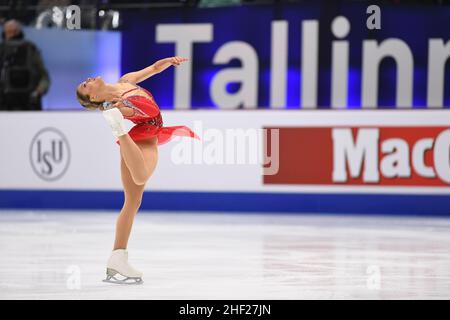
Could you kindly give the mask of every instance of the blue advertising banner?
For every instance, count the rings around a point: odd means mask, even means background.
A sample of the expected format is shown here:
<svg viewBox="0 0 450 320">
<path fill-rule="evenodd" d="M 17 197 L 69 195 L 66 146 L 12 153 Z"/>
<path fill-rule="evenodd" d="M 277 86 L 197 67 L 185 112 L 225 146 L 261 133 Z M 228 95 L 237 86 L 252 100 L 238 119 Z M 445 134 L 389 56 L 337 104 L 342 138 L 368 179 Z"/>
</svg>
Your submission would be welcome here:
<svg viewBox="0 0 450 320">
<path fill-rule="evenodd" d="M 197 109 L 201 108 L 240 109 L 269 108 L 273 109 L 328 108 L 358 109 L 363 108 L 441 108 L 450 106 L 450 29 L 450 6 L 380 6 L 378 12 L 360 3 L 330 6 L 289 4 L 273 6 L 250 6 L 200 9 L 184 8 L 179 10 L 157 9 L 138 12 L 123 12 L 125 30 L 122 34 L 122 73 L 133 71 L 149 65 L 162 58 L 178 55 L 190 60 L 179 67 L 171 68 L 141 84 L 151 91 L 162 109 Z M 370 29 L 370 25 L 378 24 L 380 29 Z"/>
</svg>

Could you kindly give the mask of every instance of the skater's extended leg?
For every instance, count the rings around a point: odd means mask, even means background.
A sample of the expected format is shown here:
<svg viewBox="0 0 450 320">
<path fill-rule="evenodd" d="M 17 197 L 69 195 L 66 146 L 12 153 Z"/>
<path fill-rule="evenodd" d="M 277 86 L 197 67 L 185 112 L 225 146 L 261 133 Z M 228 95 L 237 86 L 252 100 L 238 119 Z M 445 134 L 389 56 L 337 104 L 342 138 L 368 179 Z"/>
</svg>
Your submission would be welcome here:
<svg viewBox="0 0 450 320">
<path fill-rule="evenodd" d="M 124 118 L 120 110 L 116 108 L 113 108 L 102 112 L 103 116 L 111 127 L 113 135 L 119 139 L 120 143 L 120 152 L 126 164 L 130 171 L 131 176 L 134 182 L 138 185 L 144 185 L 152 173 L 156 165 L 156 161 L 153 159 L 157 157 L 157 139 L 156 137 L 135 143 L 125 130 L 123 122 Z"/>
<path fill-rule="evenodd" d="M 153 159 L 157 157 L 157 137 L 144 141 L 134 142 L 128 134 L 126 134 L 118 137 L 120 144 L 120 149 L 121 155 L 130 172 L 132 178 L 135 183 L 139 185 L 144 185 L 155 169 L 156 163 Z"/>
</svg>

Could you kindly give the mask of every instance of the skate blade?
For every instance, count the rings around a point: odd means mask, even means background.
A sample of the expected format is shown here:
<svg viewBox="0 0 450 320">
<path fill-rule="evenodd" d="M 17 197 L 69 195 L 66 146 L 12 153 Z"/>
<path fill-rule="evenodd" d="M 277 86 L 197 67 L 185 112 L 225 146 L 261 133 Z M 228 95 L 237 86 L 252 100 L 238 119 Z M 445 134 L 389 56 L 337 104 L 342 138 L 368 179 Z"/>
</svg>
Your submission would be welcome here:
<svg viewBox="0 0 450 320">
<path fill-rule="evenodd" d="M 101 282 L 110 283 L 122 285 L 140 285 L 144 283 L 144 281 L 140 278 L 127 278 L 123 280 L 115 279 L 105 279 Z"/>
<path fill-rule="evenodd" d="M 126 277 L 121 275 L 116 271 L 108 268 L 107 270 L 107 274 L 106 279 L 103 280 L 103 282 L 110 283 L 126 285 L 138 285 L 143 284 L 143 281 L 141 277 Z"/>
</svg>

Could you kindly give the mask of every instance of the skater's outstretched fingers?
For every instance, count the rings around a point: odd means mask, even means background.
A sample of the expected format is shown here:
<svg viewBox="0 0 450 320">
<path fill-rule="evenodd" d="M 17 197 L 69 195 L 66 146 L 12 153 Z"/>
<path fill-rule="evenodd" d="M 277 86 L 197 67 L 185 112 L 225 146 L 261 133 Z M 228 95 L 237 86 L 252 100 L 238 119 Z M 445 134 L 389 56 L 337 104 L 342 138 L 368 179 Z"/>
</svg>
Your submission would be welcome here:
<svg viewBox="0 0 450 320">
<path fill-rule="evenodd" d="M 181 63 L 186 61 L 189 59 L 178 56 L 174 56 L 176 57 L 172 57 L 171 62 L 173 65 L 177 66 L 181 64 Z"/>
</svg>

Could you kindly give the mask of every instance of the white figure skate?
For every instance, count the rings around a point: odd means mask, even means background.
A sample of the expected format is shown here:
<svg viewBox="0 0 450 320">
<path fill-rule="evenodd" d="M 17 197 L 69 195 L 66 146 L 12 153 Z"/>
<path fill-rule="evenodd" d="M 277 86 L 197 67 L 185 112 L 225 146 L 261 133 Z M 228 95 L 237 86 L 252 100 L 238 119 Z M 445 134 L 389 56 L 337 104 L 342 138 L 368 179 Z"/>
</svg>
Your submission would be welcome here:
<svg viewBox="0 0 450 320">
<path fill-rule="evenodd" d="M 138 271 L 132 267 L 128 263 L 128 254 L 127 250 L 123 249 L 113 250 L 107 264 L 106 279 L 102 281 L 106 282 L 120 284 L 143 284 L 142 276 L 142 272 Z"/>
<path fill-rule="evenodd" d="M 102 105 L 103 107 L 104 112 L 106 110 L 108 110 L 114 108 L 113 105 L 113 103 L 105 101 L 105 103 L 104 101 Z"/>
<path fill-rule="evenodd" d="M 122 114 L 119 109 L 115 108 L 111 108 L 102 112 L 103 115 L 106 120 L 111 128 L 114 136 L 117 137 L 121 136 L 126 134 L 127 132 L 124 127 L 124 118 Z"/>
</svg>

